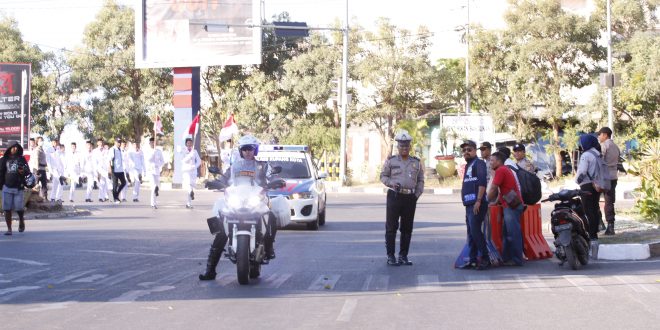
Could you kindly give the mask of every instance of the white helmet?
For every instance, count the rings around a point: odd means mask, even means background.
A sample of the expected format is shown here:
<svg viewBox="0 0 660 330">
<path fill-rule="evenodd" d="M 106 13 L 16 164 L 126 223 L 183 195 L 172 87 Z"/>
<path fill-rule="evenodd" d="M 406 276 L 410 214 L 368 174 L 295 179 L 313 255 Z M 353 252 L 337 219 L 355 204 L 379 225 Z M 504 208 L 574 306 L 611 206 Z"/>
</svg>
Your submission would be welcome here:
<svg viewBox="0 0 660 330">
<path fill-rule="evenodd" d="M 258 139 L 251 135 L 245 135 L 238 140 L 238 146 L 239 150 L 246 146 L 252 146 L 254 149 L 254 155 L 256 156 L 258 153 L 258 148 L 260 143 Z M 239 156 L 243 157 L 242 152 Z"/>
<path fill-rule="evenodd" d="M 403 130 L 402 130 L 398 132 L 398 133 L 395 137 L 395 141 L 400 142 L 409 142 L 413 139 L 412 138 L 408 132 L 409 131 Z"/>
</svg>

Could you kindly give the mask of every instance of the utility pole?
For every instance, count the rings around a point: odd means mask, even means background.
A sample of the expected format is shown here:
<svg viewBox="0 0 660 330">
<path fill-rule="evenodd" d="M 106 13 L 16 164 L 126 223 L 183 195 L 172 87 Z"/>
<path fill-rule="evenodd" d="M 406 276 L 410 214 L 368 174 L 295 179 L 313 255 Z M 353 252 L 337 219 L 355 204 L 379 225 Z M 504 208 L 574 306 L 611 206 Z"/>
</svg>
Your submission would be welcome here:
<svg viewBox="0 0 660 330">
<path fill-rule="evenodd" d="M 466 94 L 465 98 L 466 106 L 465 104 L 466 113 L 471 113 L 470 104 L 470 95 L 469 72 L 469 47 L 470 25 L 470 0 L 466 0 L 467 2 L 467 23 L 465 31 L 466 31 L 465 37 L 466 43 L 465 73 L 465 86 Z"/>
<path fill-rule="evenodd" d="M 346 182 L 346 162 L 347 116 L 348 101 L 347 92 L 348 68 L 348 55 L 349 29 L 348 0 L 346 0 L 346 9 L 343 33 L 343 48 L 342 71 L 341 94 L 341 100 L 340 98 L 342 112 L 341 121 L 340 148 L 340 170 L 339 177 L 341 186 L 344 186 Z"/>
<path fill-rule="evenodd" d="M 611 0 L 607 0 L 607 49 L 607 53 L 608 79 L 612 79 L 612 42 L 611 19 Z M 614 133 L 613 112 L 613 81 L 612 86 L 608 85 L 607 90 L 608 114 L 608 126 Z"/>
</svg>

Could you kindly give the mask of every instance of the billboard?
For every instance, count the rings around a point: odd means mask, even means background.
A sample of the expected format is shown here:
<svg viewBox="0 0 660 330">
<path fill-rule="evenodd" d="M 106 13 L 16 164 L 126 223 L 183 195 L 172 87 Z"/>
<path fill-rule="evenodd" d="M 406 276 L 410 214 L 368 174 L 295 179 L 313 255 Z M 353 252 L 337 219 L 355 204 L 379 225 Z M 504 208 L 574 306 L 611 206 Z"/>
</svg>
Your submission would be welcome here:
<svg viewBox="0 0 660 330">
<path fill-rule="evenodd" d="M 143 68 L 194 67 L 217 65 L 245 65 L 261 63 L 261 33 L 260 0 L 244 0 L 228 1 L 206 0 L 193 1 L 185 0 L 137 0 L 135 25 L 136 49 L 136 67 Z M 258 27 L 251 27 L 254 23 Z"/>
<path fill-rule="evenodd" d="M 31 65 L 20 63 L 0 63 L 0 149 L 6 149 L 10 141 L 21 141 L 24 148 L 27 142 L 30 130 L 29 122 L 30 114 L 30 87 Z"/>
</svg>

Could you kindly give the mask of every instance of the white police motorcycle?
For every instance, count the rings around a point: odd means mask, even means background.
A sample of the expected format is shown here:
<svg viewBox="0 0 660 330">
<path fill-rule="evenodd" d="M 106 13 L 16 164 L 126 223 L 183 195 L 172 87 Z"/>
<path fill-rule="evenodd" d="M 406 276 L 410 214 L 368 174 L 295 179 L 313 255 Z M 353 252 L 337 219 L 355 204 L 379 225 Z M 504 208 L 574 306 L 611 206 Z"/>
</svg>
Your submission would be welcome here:
<svg viewBox="0 0 660 330">
<path fill-rule="evenodd" d="M 283 198 L 268 199 L 267 190 L 280 188 L 285 186 L 285 181 L 281 179 L 272 180 L 264 187 L 257 185 L 252 177 L 233 177 L 230 181 L 230 185 L 226 186 L 220 181 L 216 180 L 207 183 L 207 189 L 224 189 L 224 197 L 218 198 L 213 208 L 213 216 L 207 220 L 211 234 L 226 234 L 228 238 L 225 256 L 237 266 L 237 274 L 238 282 L 242 285 L 249 284 L 249 279 L 259 278 L 262 264 L 266 255 L 264 239 L 268 229 L 268 221 L 272 209 L 275 217 L 284 216 L 282 210 L 286 209 L 286 215 L 290 218 L 288 202 Z M 221 171 L 216 167 L 210 167 L 209 172 L 218 175 Z M 279 173 L 281 169 L 275 168 L 272 174 Z"/>
</svg>

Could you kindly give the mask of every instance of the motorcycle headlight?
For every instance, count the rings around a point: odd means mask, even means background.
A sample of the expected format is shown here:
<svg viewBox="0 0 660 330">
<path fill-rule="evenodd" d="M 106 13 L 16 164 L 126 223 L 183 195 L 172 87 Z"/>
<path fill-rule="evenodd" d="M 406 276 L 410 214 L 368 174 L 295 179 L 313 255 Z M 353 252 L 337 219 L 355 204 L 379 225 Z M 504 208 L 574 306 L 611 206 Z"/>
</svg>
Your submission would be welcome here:
<svg viewBox="0 0 660 330">
<path fill-rule="evenodd" d="M 261 201 L 261 200 L 260 196 L 251 196 L 247 201 L 246 206 L 249 208 L 253 208 L 258 206 Z"/>
<path fill-rule="evenodd" d="M 228 204 L 230 208 L 232 208 L 236 209 L 241 207 L 241 201 L 240 197 L 236 196 L 230 196 L 227 200 L 227 204 Z"/>
<path fill-rule="evenodd" d="M 296 193 L 292 194 L 291 198 L 294 199 L 313 199 L 313 194 L 310 190 L 310 192 L 306 192 Z"/>
</svg>

